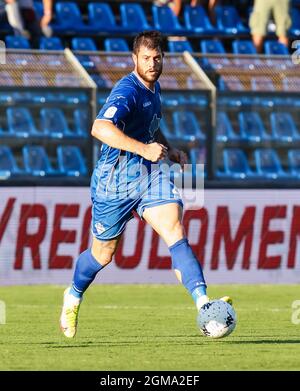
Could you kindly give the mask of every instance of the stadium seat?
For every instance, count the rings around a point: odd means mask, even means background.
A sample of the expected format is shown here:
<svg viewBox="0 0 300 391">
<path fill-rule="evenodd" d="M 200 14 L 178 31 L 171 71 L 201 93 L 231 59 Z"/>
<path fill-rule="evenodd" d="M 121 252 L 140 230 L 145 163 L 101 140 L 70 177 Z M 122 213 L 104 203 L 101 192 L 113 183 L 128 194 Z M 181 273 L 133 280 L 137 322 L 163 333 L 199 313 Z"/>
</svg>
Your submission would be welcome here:
<svg viewBox="0 0 300 391">
<path fill-rule="evenodd" d="M 183 140 L 188 141 L 192 141 L 205 140 L 205 135 L 202 131 L 199 123 L 194 112 L 188 111 L 176 111 L 172 113 L 175 130 L 176 135 Z"/>
<path fill-rule="evenodd" d="M 271 78 L 267 76 L 257 76 L 255 77 L 251 77 L 251 89 L 254 91 L 275 91 L 275 87 Z"/>
<path fill-rule="evenodd" d="M 120 12 L 122 24 L 122 28 L 131 32 L 138 32 L 148 30 L 152 28 L 147 21 L 146 16 L 142 7 L 141 4 L 135 3 L 122 3 L 120 6 Z"/>
<path fill-rule="evenodd" d="M 220 91 L 229 91 L 227 90 L 236 91 L 243 91 L 245 90 L 243 84 L 242 84 L 240 79 L 236 76 L 227 75 L 223 75 L 219 80 L 219 87 Z"/>
<path fill-rule="evenodd" d="M 80 87 L 81 85 L 81 80 L 78 76 L 78 75 L 71 73 L 58 73 L 55 75 L 55 79 L 54 82 L 57 87 Z"/>
<path fill-rule="evenodd" d="M 212 54 L 226 54 L 224 47 L 221 41 L 219 40 L 202 40 L 200 43 L 201 52 L 203 53 Z"/>
<path fill-rule="evenodd" d="M 200 43 L 201 52 L 207 54 L 226 54 L 223 44 L 218 40 L 202 40 Z M 229 59 L 223 56 L 219 56 L 221 57 L 214 57 L 208 58 L 210 59 L 204 58 L 200 59 L 200 63 L 202 64 L 204 68 L 221 68 L 226 65 L 230 65 L 230 63 Z"/>
<path fill-rule="evenodd" d="M 122 28 L 116 24 L 115 16 L 114 16 L 113 12 L 109 3 L 88 3 L 88 25 L 91 30 L 95 33 L 104 32 L 121 32 Z"/>
<path fill-rule="evenodd" d="M 265 54 L 270 55 L 289 55 L 289 52 L 287 47 L 283 44 L 277 41 L 265 41 L 264 45 L 265 53 Z"/>
<path fill-rule="evenodd" d="M 55 108 L 44 108 L 40 110 L 41 123 L 41 127 L 48 136 L 52 138 L 58 138 L 62 139 L 68 137 L 77 137 L 69 128 L 65 117 L 61 109 Z"/>
<path fill-rule="evenodd" d="M 176 16 L 170 7 L 166 6 L 161 6 L 161 7 L 153 5 L 152 8 L 153 19 L 154 27 L 155 29 L 160 31 L 164 34 L 169 34 L 176 33 L 174 34 L 188 33 L 180 24 L 177 17 Z"/>
<path fill-rule="evenodd" d="M 179 88 L 179 84 L 177 79 L 176 76 L 165 75 L 164 73 L 164 75 L 160 77 L 160 84 L 163 89 L 177 89 Z"/>
<path fill-rule="evenodd" d="M 229 177 L 233 179 L 243 179 L 256 176 L 254 172 L 250 169 L 248 161 L 244 151 L 238 148 L 223 149 L 223 154 L 224 172 L 219 172 L 217 176 L 225 177 Z"/>
<path fill-rule="evenodd" d="M 300 150 L 298 149 L 292 149 L 288 151 L 288 162 L 290 171 L 290 175 L 299 179 L 300 177 Z"/>
<path fill-rule="evenodd" d="M 79 8 L 77 4 L 73 2 L 56 2 L 55 5 L 55 23 L 51 23 L 52 27 L 55 32 L 65 33 L 70 32 L 87 33 L 92 32 L 90 27 L 84 24 L 82 20 L 82 16 L 80 12 Z"/>
<path fill-rule="evenodd" d="M 83 176 L 87 174 L 87 170 L 84 161 L 83 157 L 80 150 L 77 146 L 57 146 L 57 153 L 59 170 L 68 176 L 79 176 L 83 175 Z"/>
<path fill-rule="evenodd" d="M 126 40 L 122 38 L 106 38 L 104 41 L 104 46 L 106 51 L 126 52 L 130 51 Z"/>
<path fill-rule="evenodd" d="M 92 38 L 83 38 L 73 37 L 71 41 L 71 45 L 73 50 L 82 51 L 96 51 L 98 50 L 94 41 Z"/>
<path fill-rule="evenodd" d="M 300 77 L 295 76 L 295 77 L 289 75 L 289 76 L 283 78 L 282 83 L 282 87 L 284 91 L 291 92 L 291 91 L 295 92 L 299 92 L 300 90 Z"/>
<path fill-rule="evenodd" d="M 190 157 L 190 161 L 192 165 L 191 175 L 195 178 L 196 175 L 198 175 L 206 177 L 206 164 L 205 166 L 206 160 L 206 149 L 205 147 L 201 147 L 199 148 L 192 148 L 189 153 Z M 200 167 L 198 166 L 201 165 Z M 186 171 L 185 174 L 186 176 Z"/>
<path fill-rule="evenodd" d="M 13 79 L 12 74 L 7 71 L 0 71 L 0 86 L 13 86 L 15 85 L 15 81 Z"/>
<path fill-rule="evenodd" d="M 58 37 L 41 37 L 40 42 L 40 49 L 43 50 L 64 50 L 64 48 L 60 38 Z"/>
<path fill-rule="evenodd" d="M 270 140 L 270 136 L 267 134 L 264 126 L 260 116 L 257 112 L 239 112 L 238 116 L 240 131 L 242 139 L 248 142 L 260 142 Z"/>
<path fill-rule="evenodd" d="M 293 7 L 292 7 L 290 12 L 292 23 L 291 27 L 289 31 L 291 35 L 296 36 L 300 36 L 300 9 Z"/>
<path fill-rule="evenodd" d="M 256 48 L 251 40 L 236 40 L 232 42 L 232 47 L 234 55 L 235 54 L 253 55 L 257 54 Z"/>
<path fill-rule="evenodd" d="M 160 120 L 160 128 L 163 134 L 168 140 L 172 141 L 177 141 L 179 138 L 177 134 L 173 122 L 170 127 L 169 125 L 164 117 Z"/>
<path fill-rule="evenodd" d="M 299 140 L 299 134 L 296 127 L 295 123 L 290 113 L 282 112 L 273 112 L 270 116 L 272 135 L 275 140 L 283 142 L 293 142 Z"/>
<path fill-rule="evenodd" d="M 229 6 L 223 7 L 216 7 L 216 24 L 219 31 L 225 34 L 244 34 L 249 33 L 249 29 L 244 26 L 235 7 Z"/>
<path fill-rule="evenodd" d="M 236 140 L 240 139 L 239 138 L 234 131 L 231 122 L 228 117 L 227 113 L 218 111 L 217 113 L 216 124 L 216 140 L 219 142 L 226 142 Z"/>
<path fill-rule="evenodd" d="M 6 36 L 5 39 L 6 48 L 9 49 L 30 49 L 30 45 L 29 41 L 25 37 L 19 36 Z"/>
<path fill-rule="evenodd" d="M 274 149 L 258 149 L 254 151 L 254 155 L 258 174 L 263 177 L 275 179 L 280 177 L 284 177 L 287 175 L 283 170 L 278 156 Z"/>
<path fill-rule="evenodd" d="M 41 132 L 38 132 L 34 124 L 32 116 L 27 108 L 19 107 L 11 107 L 6 109 L 8 128 L 9 132 L 20 138 L 26 138 L 34 136 L 42 136 Z"/>
<path fill-rule="evenodd" d="M 21 172 L 18 167 L 10 147 L 2 145 L 0 145 L 0 179 L 7 179 L 12 176 L 15 175 L 20 174 Z"/>
<path fill-rule="evenodd" d="M 42 176 L 57 175 L 60 173 L 53 169 L 51 165 L 47 154 L 43 146 L 34 146 L 26 145 L 22 148 L 24 167 L 26 172 L 30 175 L 37 176 Z"/>
<path fill-rule="evenodd" d="M 44 76 L 44 75 L 39 72 L 23 72 L 22 77 L 24 86 L 39 87 L 47 87 L 48 85 L 47 81 Z"/>
<path fill-rule="evenodd" d="M 80 137 L 87 137 L 90 132 L 91 129 L 89 129 L 90 125 L 90 122 L 88 112 L 86 109 L 76 109 L 74 112 L 74 124 L 75 134 Z"/>
<path fill-rule="evenodd" d="M 185 5 L 184 9 L 184 13 L 185 27 L 190 33 L 205 34 L 205 35 L 217 33 L 217 29 L 213 27 L 203 7 L 201 6 L 195 6 L 193 7 L 189 5 Z"/>
<path fill-rule="evenodd" d="M 193 50 L 189 41 L 185 40 L 183 41 L 168 41 L 168 48 L 170 52 L 177 52 L 181 53 L 185 51 L 193 52 Z"/>
<path fill-rule="evenodd" d="M 101 75 L 97 74 L 90 74 L 90 76 L 97 85 L 97 86 L 101 88 L 106 87 L 108 87 L 106 81 Z"/>
</svg>

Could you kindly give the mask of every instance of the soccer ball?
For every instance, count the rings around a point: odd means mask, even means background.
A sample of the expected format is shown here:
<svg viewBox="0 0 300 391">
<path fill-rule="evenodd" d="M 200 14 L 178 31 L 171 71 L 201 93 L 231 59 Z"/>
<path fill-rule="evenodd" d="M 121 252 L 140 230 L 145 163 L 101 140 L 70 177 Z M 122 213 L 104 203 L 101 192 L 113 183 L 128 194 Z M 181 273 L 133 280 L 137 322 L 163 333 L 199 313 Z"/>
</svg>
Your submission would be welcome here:
<svg viewBox="0 0 300 391">
<path fill-rule="evenodd" d="M 220 300 L 214 300 L 205 304 L 201 307 L 197 317 L 197 324 L 202 334 L 211 338 L 221 338 L 227 336 L 232 333 L 235 328 L 237 321 L 236 314 L 232 306 L 228 303 L 224 301 Z"/>
</svg>

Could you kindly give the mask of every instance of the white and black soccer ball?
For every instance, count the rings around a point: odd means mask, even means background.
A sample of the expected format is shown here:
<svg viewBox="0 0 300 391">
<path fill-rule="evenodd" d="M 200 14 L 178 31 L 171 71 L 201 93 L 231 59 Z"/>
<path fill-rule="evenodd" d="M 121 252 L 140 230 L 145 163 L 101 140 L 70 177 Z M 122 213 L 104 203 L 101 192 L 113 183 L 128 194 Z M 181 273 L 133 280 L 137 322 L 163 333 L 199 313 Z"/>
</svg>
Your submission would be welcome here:
<svg viewBox="0 0 300 391">
<path fill-rule="evenodd" d="M 228 303 L 224 301 L 220 300 L 212 300 L 201 307 L 198 313 L 197 318 L 197 325 L 203 335 L 212 338 L 221 338 L 227 336 L 232 333 L 236 326 L 237 321 L 237 317 L 235 312 L 232 306 Z"/>
</svg>

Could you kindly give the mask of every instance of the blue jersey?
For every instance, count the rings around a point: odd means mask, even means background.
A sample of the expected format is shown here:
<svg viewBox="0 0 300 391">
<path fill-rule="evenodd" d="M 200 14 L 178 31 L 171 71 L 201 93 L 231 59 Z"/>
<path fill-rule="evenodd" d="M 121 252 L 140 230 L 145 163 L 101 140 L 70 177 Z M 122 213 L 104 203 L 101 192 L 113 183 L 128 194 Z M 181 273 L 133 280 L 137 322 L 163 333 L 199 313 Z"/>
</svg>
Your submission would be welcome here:
<svg viewBox="0 0 300 391">
<path fill-rule="evenodd" d="M 153 91 L 146 87 L 137 77 L 134 73 L 130 73 L 119 81 L 112 90 L 106 102 L 98 114 L 97 119 L 109 120 L 128 136 L 146 144 L 155 141 L 155 133 L 158 129 L 161 116 L 160 84 L 156 82 Z M 102 144 L 101 153 L 98 165 L 105 162 L 115 164 L 119 157 L 121 151 L 104 144 Z M 127 160 L 133 159 L 142 159 L 140 156 L 127 152 Z"/>
<path fill-rule="evenodd" d="M 98 240 L 110 240 L 120 235 L 123 231 L 128 221 L 133 217 L 132 212 L 136 211 L 142 219 L 145 208 L 161 205 L 165 203 L 175 202 L 182 205 L 179 193 L 170 179 L 160 168 L 159 164 L 155 164 L 134 153 L 113 148 L 104 143 L 101 148 L 101 154 L 93 173 L 91 181 L 91 194 L 93 206 L 92 211 L 92 233 Z M 146 87 L 135 74 L 131 73 L 119 81 L 112 90 L 106 102 L 98 114 L 97 119 L 110 121 L 128 136 L 146 144 L 155 141 L 161 115 L 160 89 L 159 82 L 155 83 L 153 91 Z"/>
</svg>

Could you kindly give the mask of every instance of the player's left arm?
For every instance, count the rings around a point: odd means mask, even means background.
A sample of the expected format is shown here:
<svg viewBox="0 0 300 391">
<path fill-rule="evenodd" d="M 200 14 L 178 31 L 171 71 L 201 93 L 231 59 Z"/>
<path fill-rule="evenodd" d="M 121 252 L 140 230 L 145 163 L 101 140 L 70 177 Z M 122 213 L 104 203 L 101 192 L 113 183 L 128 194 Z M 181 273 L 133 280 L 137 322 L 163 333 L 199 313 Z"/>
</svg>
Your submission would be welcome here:
<svg viewBox="0 0 300 391">
<path fill-rule="evenodd" d="M 168 149 L 168 158 L 172 161 L 178 163 L 182 166 L 188 163 L 187 157 L 186 153 L 182 151 L 172 147 L 161 131 L 160 128 L 157 132 L 157 142 L 161 144 L 166 146 Z"/>
</svg>

